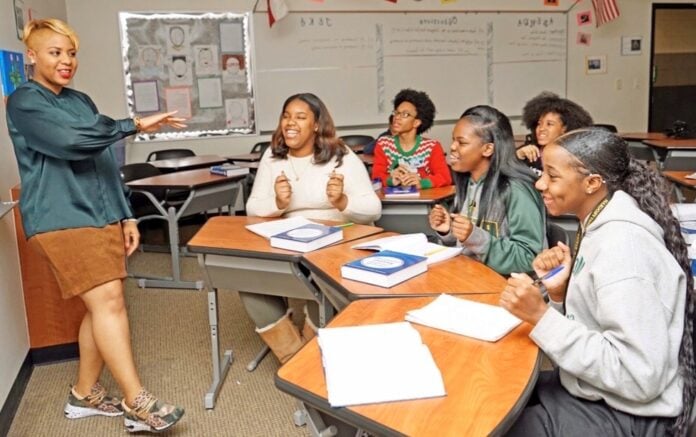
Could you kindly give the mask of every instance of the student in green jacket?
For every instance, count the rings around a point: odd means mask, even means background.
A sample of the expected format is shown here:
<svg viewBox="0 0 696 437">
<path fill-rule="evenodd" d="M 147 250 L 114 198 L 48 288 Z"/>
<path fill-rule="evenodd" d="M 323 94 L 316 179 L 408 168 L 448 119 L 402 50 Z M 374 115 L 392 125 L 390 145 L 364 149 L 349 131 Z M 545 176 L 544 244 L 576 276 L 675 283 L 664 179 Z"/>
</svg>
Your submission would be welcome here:
<svg viewBox="0 0 696 437">
<path fill-rule="evenodd" d="M 125 260 L 139 245 L 139 233 L 119 174 L 111 144 L 137 132 L 156 132 L 161 126 L 183 127 L 183 119 L 174 117 L 173 112 L 156 114 L 141 118 L 115 120 L 100 114 L 91 99 L 85 94 L 67 87 L 79 66 L 76 56 L 79 44 L 75 31 L 58 19 L 32 20 L 24 28 L 24 41 L 29 61 L 34 67 L 34 79 L 22 85 L 9 97 L 7 104 L 7 123 L 18 165 L 22 188 L 20 207 L 24 229 L 30 246 L 44 257 L 53 271 L 64 298 L 80 297 L 87 310 L 79 331 L 80 362 L 76 384 L 71 388 L 64 411 L 67 418 L 73 419 L 97 415 L 124 416 L 128 431 L 162 431 L 174 425 L 183 415 L 183 409 L 160 401 L 142 387 L 134 362 L 122 283 L 126 275 Z M 105 364 L 125 395 L 122 401 L 110 396 L 98 380 Z"/>
<path fill-rule="evenodd" d="M 543 249 L 545 242 L 545 225 L 543 206 L 539 195 L 533 188 L 535 177 L 530 170 L 516 159 L 512 129 L 508 117 L 493 107 L 481 105 L 466 110 L 453 129 L 452 141 L 448 162 L 454 172 L 456 195 L 452 211 L 447 211 L 442 205 L 436 205 L 430 213 L 429 220 L 431 227 L 438 232 L 444 244 L 462 246 L 464 254 L 480 260 L 499 273 L 505 275 L 518 271 L 528 271 L 535 256 Z"/>
</svg>

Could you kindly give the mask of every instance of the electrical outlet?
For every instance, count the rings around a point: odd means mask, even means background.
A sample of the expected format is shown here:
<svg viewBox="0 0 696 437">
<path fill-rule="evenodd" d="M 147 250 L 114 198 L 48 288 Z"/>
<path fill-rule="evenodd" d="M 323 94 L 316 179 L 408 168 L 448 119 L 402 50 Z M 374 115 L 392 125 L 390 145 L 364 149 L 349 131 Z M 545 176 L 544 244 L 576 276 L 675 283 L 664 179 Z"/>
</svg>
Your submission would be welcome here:
<svg viewBox="0 0 696 437">
<path fill-rule="evenodd" d="M 616 90 L 621 90 L 623 86 L 622 81 L 622 79 L 618 78 L 620 79 L 616 79 L 615 84 Z"/>
<path fill-rule="evenodd" d="M 634 77 L 632 86 L 634 90 L 639 90 L 640 88 L 640 83 L 638 78 L 635 78 Z"/>
</svg>

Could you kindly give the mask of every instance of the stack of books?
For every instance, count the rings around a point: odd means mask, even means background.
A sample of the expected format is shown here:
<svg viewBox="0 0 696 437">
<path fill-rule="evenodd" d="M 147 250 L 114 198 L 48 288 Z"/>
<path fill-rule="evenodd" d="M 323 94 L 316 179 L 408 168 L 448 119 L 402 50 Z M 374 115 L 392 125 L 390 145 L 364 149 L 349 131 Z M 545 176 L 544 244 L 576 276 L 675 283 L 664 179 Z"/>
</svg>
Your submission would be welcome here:
<svg viewBox="0 0 696 437">
<path fill-rule="evenodd" d="M 240 176 L 244 175 L 249 174 L 249 168 L 236 165 L 229 163 L 224 163 L 226 164 L 216 165 L 211 167 L 210 170 L 211 174 L 221 175 L 229 177 L 236 176 Z"/>
<path fill-rule="evenodd" d="M 405 322 L 350 327 L 324 328 L 318 330 L 318 341 L 321 351 L 326 380 L 329 404 L 333 407 L 435 397 L 446 395 L 443 379 L 428 347 L 423 343 L 417 330 Z"/>
</svg>

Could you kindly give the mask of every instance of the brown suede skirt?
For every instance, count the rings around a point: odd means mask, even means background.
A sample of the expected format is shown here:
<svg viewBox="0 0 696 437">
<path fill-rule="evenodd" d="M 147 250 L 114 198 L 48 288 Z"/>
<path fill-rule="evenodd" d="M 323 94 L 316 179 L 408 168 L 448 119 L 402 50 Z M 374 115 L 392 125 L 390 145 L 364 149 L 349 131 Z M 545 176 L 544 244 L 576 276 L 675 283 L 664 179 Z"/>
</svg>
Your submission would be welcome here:
<svg viewBox="0 0 696 437">
<path fill-rule="evenodd" d="M 87 227 L 52 231 L 34 235 L 28 241 L 29 245 L 46 259 L 52 270 L 60 288 L 62 297 L 68 299 L 90 290 L 99 285 L 118 279 L 126 278 L 126 258 L 122 228 L 120 222 L 100 228 Z"/>
</svg>

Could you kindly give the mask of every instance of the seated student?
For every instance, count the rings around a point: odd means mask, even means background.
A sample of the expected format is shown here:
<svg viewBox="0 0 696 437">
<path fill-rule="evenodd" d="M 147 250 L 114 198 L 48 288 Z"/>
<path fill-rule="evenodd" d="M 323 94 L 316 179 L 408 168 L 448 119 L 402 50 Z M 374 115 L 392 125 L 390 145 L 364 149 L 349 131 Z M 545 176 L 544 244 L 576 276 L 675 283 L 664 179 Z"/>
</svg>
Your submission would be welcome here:
<svg viewBox="0 0 696 437">
<path fill-rule="evenodd" d="M 373 154 L 378 140 L 382 137 L 387 136 L 392 136 L 396 134 L 393 128 L 393 118 L 394 118 L 393 114 L 390 114 L 388 120 L 389 124 L 388 129 L 381 133 L 373 140 L 366 145 L 363 149 L 363 154 L 367 154 L 371 155 Z"/>
<path fill-rule="evenodd" d="M 452 183 L 450 171 L 447 166 L 442 146 L 437 140 L 423 138 L 421 134 L 431 128 L 435 114 L 435 106 L 426 93 L 404 88 L 397 94 L 394 100 L 393 122 L 391 126 L 394 136 L 385 136 L 378 139 L 374 153 L 374 161 L 372 171 L 372 179 L 379 178 L 384 186 L 415 186 L 419 188 L 430 188 L 446 186 Z"/>
<path fill-rule="evenodd" d="M 453 129 L 453 140 L 448 161 L 454 172 L 456 194 L 452 214 L 439 204 L 432 209 L 429 218 L 430 226 L 439 233 L 444 244 L 462 246 L 464 254 L 477 258 L 499 273 L 505 275 L 515 271 L 527 271 L 533 258 L 542 250 L 545 238 L 543 206 L 539 195 L 533 187 L 534 176 L 529 169 L 520 163 L 514 156 L 514 140 L 509 119 L 496 109 L 489 106 L 476 106 L 466 110 Z"/>
<path fill-rule="evenodd" d="M 373 190 L 369 177 L 361 160 L 337 138 L 333 121 L 326 107 L 318 97 L 308 92 L 291 96 L 284 103 L 278 126 L 273 134 L 270 147 L 263 155 L 246 208 L 248 216 L 277 217 L 301 216 L 311 219 L 319 219 L 370 224 L 381 216 L 381 202 Z M 301 335 L 297 327 L 292 322 L 285 298 L 281 297 L 239 292 L 240 296 L 260 335 L 281 362 L 287 361 L 303 344 L 314 336 L 319 309 L 316 304 L 310 306 L 312 321 L 307 315 Z"/>
<path fill-rule="evenodd" d="M 531 143 L 525 144 L 518 148 L 516 152 L 517 158 L 525 161 L 533 168 L 537 170 L 537 174 L 541 173 L 541 163 L 540 159 L 543 148 L 565 132 L 585 127 L 590 127 L 593 123 L 592 117 L 586 110 L 576 103 L 549 92 L 543 92 L 525 104 L 522 117 L 524 124 L 531 132 Z"/>
<path fill-rule="evenodd" d="M 582 223 L 573 253 L 562 243 L 541 253 L 531 264 L 539 278 L 559 265 L 564 269 L 543 282 L 551 301 L 545 303 L 539 290 L 526 274 L 513 274 L 500 298 L 500 305 L 534 327 L 529 336 L 557 366 L 556 370 L 542 373 L 535 388 L 536 394 L 507 435 L 516 436 L 559 435 L 571 436 L 628 435 L 642 436 L 686 435 L 696 385 L 693 344 L 694 302 L 693 281 L 685 243 L 680 233 L 679 223 L 672 214 L 664 183 L 657 173 L 629 156 L 627 145 L 621 138 L 603 129 L 591 128 L 571 132 L 557 139 L 543 150 L 544 172 L 536 184 L 550 214 L 573 213 Z"/>
</svg>

